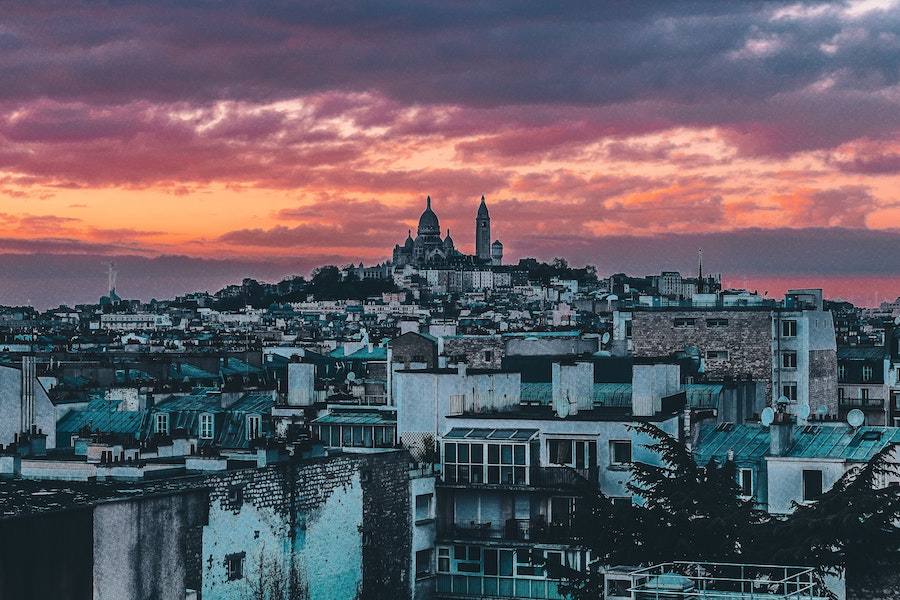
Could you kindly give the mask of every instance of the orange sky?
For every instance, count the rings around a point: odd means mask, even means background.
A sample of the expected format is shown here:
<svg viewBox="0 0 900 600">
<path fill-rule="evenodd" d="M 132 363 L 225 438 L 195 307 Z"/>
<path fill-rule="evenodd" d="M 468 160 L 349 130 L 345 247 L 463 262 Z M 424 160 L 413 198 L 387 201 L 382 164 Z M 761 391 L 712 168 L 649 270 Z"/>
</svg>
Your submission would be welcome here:
<svg viewBox="0 0 900 600">
<path fill-rule="evenodd" d="M 627 269 L 694 269 L 689 258 L 706 236 L 757 239 L 761 230 L 778 233 L 765 243 L 785 248 L 782 260 L 754 261 L 753 256 L 706 253 L 712 269 L 741 277 L 814 275 L 845 277 L 900 277 L 897 261 L 864 258 L 900 250 L 900 140 L 900 12 L 897 1 L 867 1 L 825 4 L 667 3 L 618 6 L 579 1 L 564 9 L 535 1 L 481 7 L 433 2 L 319 6 L 222 4 L 164 9 L 153 4 L 10 3 L 0 70 L 0 224 L 0 253 L 15 254 L 158 257 L 167 255 L 257 261 L 293 261 L 301 271 L 317 264 L 382 261 L 416 224 L 428 194 L 443 226 L 465 252 L 473 250 L 473 216 L 483 193 L 507 258 L 567 256 L 573 264 L 596 263 L 602 275 Z M 614 240 L 634 237 L 654 240 L 641 262 Z M 851 253 L 865 247 L 858 263 L 823 258 L 840 243 Z M 800 230 L 826 233 L 805 237 L 801 261 L 790 252 Z"/>
</svg>

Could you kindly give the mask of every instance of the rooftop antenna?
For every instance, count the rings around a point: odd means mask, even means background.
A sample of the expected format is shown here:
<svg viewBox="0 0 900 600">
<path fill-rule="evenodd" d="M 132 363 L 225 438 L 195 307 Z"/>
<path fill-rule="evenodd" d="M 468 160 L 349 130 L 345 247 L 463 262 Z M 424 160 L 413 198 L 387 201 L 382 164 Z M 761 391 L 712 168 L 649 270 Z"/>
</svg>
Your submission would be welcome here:
<svg viewBox="0 0 900 600">
<path fill-rule="evenodd" d="M 117 276 L 116 263 L 111 261 L 106 263 L 107 267 L 109 296 L 111 300 L 115 294 L 116 278 Z"/>
<path fill-rule="evenodd" d="M 702 262 L 702 249 L 698 249 L 698 279 L 702 281 L 703 277 Z"/>
</svg>

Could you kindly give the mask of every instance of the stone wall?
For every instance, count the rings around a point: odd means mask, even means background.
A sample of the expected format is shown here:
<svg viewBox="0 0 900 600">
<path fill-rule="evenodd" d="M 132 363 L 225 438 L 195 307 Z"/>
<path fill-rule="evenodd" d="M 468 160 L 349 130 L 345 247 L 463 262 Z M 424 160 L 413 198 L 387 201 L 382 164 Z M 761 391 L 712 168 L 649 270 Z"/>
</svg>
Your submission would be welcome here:
<svg viewBox="0 0 900 600">
<path fill-rule="evenodd" d="M 706 377 L 711 380 L 723 380 L 726 376 L 739 377 L 748 374 L 755 380 L 766 383 L 766 398 L 771 398 L 772 364 L 772 332 L 771 317 L 769 311 L 681 310 L 635 310 L 632 319 L 633 356 L 641 357 L 667 356 L 684 350 L 686 346 L 693 346 L 699 349 L 704 360 Z M 719 350 L 727 351 L 727 358 L 706 359 L 706 352 Z M 689 323 L 692 318 L 693 325 L 676 327 L 676 320 Z"/>
<path fill-rule="evenodd" d="M 443 348 L 443 354 L 453 361 L 463 359 L 471 368 L 488 369 L 500 369 L 505 350 L 505 342 L 501 336 L 473 336 L 444 337 Z"/>
<path fill-rule="evenodd" d="M 390 341 L 389 345 L 392 355 L 392 362 L 397 365 L 401 365 L 405 368 L 412 363 L 423 363 L 428 369 L 437 367 L 437 343 L 433 340 L 415 332 L 408 332 Z"/>
</svg>

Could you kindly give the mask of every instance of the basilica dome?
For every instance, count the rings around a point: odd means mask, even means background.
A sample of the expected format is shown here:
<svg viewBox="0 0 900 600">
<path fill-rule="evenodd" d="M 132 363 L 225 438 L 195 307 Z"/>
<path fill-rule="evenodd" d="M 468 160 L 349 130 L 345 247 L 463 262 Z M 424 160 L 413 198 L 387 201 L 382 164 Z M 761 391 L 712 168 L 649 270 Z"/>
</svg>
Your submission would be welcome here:
<svg viewBox="0 0 900 600">
<path fill-rule="evenodd" d="M 420 217 L 417 232 L 417 236 L 440 236 L 440 227 L 438 218 L 431 208 L 431 200 L 429 195 L 426 202 L 426 208 Z"/>
</svg>

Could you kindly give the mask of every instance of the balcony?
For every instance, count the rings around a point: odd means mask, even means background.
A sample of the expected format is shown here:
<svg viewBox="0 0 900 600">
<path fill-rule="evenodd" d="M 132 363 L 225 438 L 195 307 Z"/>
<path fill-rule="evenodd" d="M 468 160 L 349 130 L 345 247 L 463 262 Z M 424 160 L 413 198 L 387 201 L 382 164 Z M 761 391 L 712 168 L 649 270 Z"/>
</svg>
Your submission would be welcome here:
<svg viewBox="0 0 900 600">
<path fill-rule="evenodd" d="M 441 573 L 437 575 L 436 588 L 437 596 L 447 598 L 482 598 L 486 597 L 497 598 L 527 598 L 543 600 L 560 600 L 564 597 L 558 593 L 558 582 L 553 580 L 517 578 L 513 577 L 472 575 L 448 574 Z"/>
<path fill-rule="evenodd" d="M 568 521 L 547 523 L 541 518 L 530 519 L 507 519 L 502 522 L 455 521 L 451 519 L 444 519 L 438 522 L 438 537 L 457 540 L 492 540 L 512 542 L 571 543 L 575 536 L 575 530 Z"/>
</svg>

